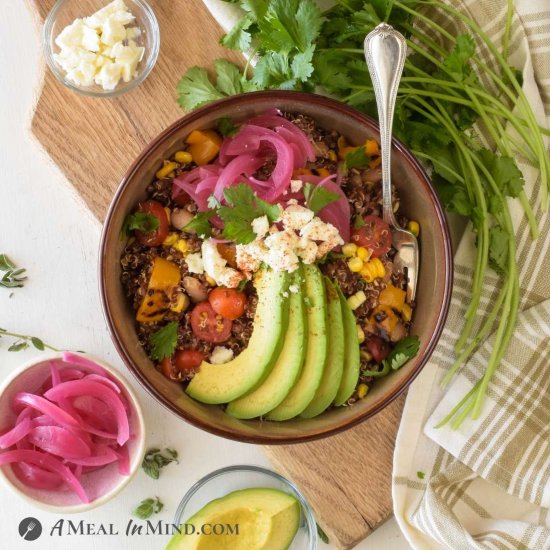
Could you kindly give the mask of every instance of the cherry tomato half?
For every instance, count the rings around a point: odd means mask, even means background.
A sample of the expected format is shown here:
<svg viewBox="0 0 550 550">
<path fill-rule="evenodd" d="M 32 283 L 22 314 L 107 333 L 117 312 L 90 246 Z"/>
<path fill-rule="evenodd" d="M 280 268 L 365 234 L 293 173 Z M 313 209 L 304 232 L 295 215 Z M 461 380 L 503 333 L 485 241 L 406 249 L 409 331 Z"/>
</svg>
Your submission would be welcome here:
<svg viewBox="0 0 550 550">
<path fill-rule="evenodd" d="M 163 359 L 160 365 L 162 373 L 168 378 L 172 380 L 181 381 L 185 375 L 198 368 L 205 358 L 204 354 L 197 350 L 187 349 L 185 350 L 177 350 L 172 357 Z"/>
<path fill-rule="evenodd" d="M 215 312 L 209 302 L 203 302 L 195 306 L 191 314 L 191 326 L 194 333 L 197 337 L 205 341 L 215 343 L 220 343 L 225 341 L 231 336 L 232 321 L 224 318 Z"/>
<path fill-rule="evenodd" d="M 168 216 L 163 205 L 157 201 L 149 200 L 138 204 L 137 211 L 146 213 L 151 215 L 158 219 L 159 223 L 159 227 L 155 230 L 150 232 L 145 232 L 137 230 L 134 232 L 136 237 L 141 244 L 151 247 L 162 245 L 168 234 L 169 230 L 169 225 Z"/>
<path fill-rule="evenodd" d="M 369 352 L 377 363 L 381 363 L 388 355 L 390 351 L 390 347 L 388 343 L 381 338 L 373 335 L 374 336 L 370 336 L 366 343 L 366 347 Z"/>
<path fill-rule="evenodd" d="M 364 218 L 364 225 L 360 228 L 352 230 L 351 241 L 357 245 L 373 250 L 372 257 L 381 257 L 389 251 L 392 243 L 391 236 L 391 231 L 388 225 L 378 216 L 371 215 Z"/>
<path fill-rule="evenodd" d="M 231 288 L 217 287 L 210 292 L 208 299 L 214 311 L 226 319 L 235 320 L 244 314 L 247 301 L 246 295 L 243 293 Z"/>
</svg>

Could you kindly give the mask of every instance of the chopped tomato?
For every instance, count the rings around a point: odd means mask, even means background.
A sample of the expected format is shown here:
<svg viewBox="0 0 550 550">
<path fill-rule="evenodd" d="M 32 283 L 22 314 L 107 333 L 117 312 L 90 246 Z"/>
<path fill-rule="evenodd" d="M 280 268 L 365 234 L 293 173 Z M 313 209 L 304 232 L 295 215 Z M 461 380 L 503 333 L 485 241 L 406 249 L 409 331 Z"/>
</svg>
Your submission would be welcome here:
<svg viewBox="0 0 550 550">
<path fill-rule="evenodd" d="M 160 365 L 161 372 L 169 379 L 177 381 L 181 381 L 185 375 L 199 367 L 202 362 L 205 358 L 204 354 L 197 350 L 188 349 L 184 350 L 177 350 L 173 356 L 164 358 L 161 362 Z"/>
<path fill-rule="evenodd" d="M 381 338 L 373 335 L 369 337 L 366 343 L 367 349 L 377 363 L 381 363 L 388 355 L 390 351 L 390 347 L 388 343 Z"/>
<path fill-rule="evenodd" d="M 163 205 L 157 201 L 151 200 L 139 203 L 138 206 L 137 211 L 149 214 L 157 218 L 159 222 L 159 227 L 155 230 L 150 232 L 146 232 L 135 230 L 135 235 L 141 244 L 152 247 L 162 245 L 169 232 L 169 222 L 167 213 Z"/>
<path fill-rule="evenodd" d="M 214 311 L 218 314 L 227 319 L 234 320 L 238 318 L 244 314 L 248 297 L 243 293 L 231 288 L 217 287 L 210 292 L 208 299 Z"/>
<path fill-rule="evenodd" d="M 364 225 L 360 228 L 352 230 L 351 241 L 357 245 L 373 250 L 372 257 L 381 257 L 390 250 L 392 242 L 391 235 L 391 231 L 388 225 L 378 216 L 371 215 L 364 218 Z"/>
<path fill-rule="evenodd" d="M 203 302 L 195 306 L 191 314 L 191 326 L 194 333 L 197 337 L 205 341 L 215 343 L 220 343 L 225 341 L 230 337 L 232 325 L 232 321 L 223 317 L 215 312 L 209 302 Z"/>
</svg>

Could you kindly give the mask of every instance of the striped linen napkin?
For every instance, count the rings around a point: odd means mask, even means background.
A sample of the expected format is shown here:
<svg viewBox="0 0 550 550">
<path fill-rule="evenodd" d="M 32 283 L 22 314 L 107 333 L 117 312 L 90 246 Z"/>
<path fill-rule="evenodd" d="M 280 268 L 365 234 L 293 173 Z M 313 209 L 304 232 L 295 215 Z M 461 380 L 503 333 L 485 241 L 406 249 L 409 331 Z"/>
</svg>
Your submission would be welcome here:
<svg viewBox="0 0 550 550">
<path fill-rule="evenodd" d="M 482 415 L 477 421 L 466 420 L 459 430 L 433 428 L 462 398 L 483 373 L 489 352 L 488 346 L 483 348 L 470 360 L 446 393 L 438 385 L 454 359 L 453 346 L 460 334 L 470 294 L 475 248 L 472 234 L 467 232 L 460 243 L 455 258 L 455 282 L 451 308 L 445 330 L 432 359 L 410 388 L 397 440 L 394 462 L 393 496 L 396 519 L 411 545 L 416 548 L 550 550 L 550 216 L 537 214 L 541 237 L 533 244 L 520 206 L 515 204 L 512 213 L 517 234 L 522 310 L 513 340 L 489 388 Z M 523 70 L 524 88 L 540 124 L 550 127 L 550 0 L 516 0 L 510 50 L 512 65 Z M 447 0 L 469 13 L 497 44 L 504 31 L 506 0 Z M 240 16 L 234 5 L 217 0 L 202 0 L 223 28 L 228 31 Z M 525 190 L 531 199 L 538 196 L 539 176 L 537 169 L 518 160 L 526 180 Z M 495 301 L 498 278 L 486 278 L 481 305 L 486 308 Z M 464 31 L 440 14 L 434 14 L 446 27 L 460 33 Z M 319 0 L 324 7 L 331 4 L 326 0 Z M 537 208 L 540 202 L 531 200 Z"/>
<path fill-rule="evenodd" d="M 470 233 L 465 234 L 455 255 L 455 283 L 450 314 L 441 340 L 430 362 L 410 388 L 398 434 L 394 458 L 393 487 L 394 511 L 398 522 L 413 548 L 487 549 L 550 549 L 550 216 L 538 214 L 541 237 L 534 244 L 518 203 L 512 211 L 517 236 L 521 291 L 521 313 L 510 347 L 490 385 L 482 414 L 477 421 L 466 420 L 458 430 L 435 428 L 483 374 L 489 353 L 489 346 L 482 347 L 465 367 L 446 393 L 441 390 L 440 381 L 454 360 L 453 346 L 461 332 L 469 299 L 475 247 Z M 512 64 L 523 71 L 524 89 L 540 124 L 550 127 L 550 0 L 516 0 L 510 51 Z M 454 0 L 454 4 L 469 12 L 498 45 L 503 34 L 506 2 L 502 0 Z M 519 159 L 520 166 L 525 175 L 527 195 L 531 198 L 538 197 L 539 172 Z M 497 276 L 486 281 L 481 306 L 488 309 L 496 295 Z"/>
</svg>

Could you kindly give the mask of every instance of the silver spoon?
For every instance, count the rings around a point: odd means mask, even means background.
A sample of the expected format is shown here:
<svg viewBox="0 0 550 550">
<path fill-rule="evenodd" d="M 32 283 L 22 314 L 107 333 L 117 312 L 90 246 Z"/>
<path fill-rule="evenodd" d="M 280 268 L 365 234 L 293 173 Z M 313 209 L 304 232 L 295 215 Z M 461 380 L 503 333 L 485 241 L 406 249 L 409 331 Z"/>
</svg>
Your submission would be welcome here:
<svg viewBox="0 0 550 550">
<path fill-rule="evenodd" d="M 383 204 L 383 219 L 392 228 L 392 243 L 397 252 L 394 262 L 397 268 L 406 271 L 408 279 L 406 299 L 409 303 L 414 300 L 416 291 L 418 271 L 419 253 L 417 238 L 410 232 L 401 228 L 394 217 L 392 200 L 391 181 L 391 147 L 393 116 L 399 82 L 401 78 L 406 56 L 406 40 L 401 34 L 388 24 L 382 23 L 366 36 L 364 43 L 364 52 L 370 75 L 373 83 L 378 111 L 381 140 L 382 172 Z"/>
</svg>

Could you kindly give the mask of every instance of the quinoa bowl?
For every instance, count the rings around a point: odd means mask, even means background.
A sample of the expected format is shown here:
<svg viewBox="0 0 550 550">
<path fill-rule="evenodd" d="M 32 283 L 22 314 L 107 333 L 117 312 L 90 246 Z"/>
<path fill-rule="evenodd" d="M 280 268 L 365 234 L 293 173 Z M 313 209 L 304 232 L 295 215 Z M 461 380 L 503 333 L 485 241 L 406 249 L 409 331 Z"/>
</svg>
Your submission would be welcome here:
<svg viewBox="0 0 550 550">
<path fill-rule="evenodd" d="M 446 319 L 452 283 L 451 248 L 446 220 L 428 177 L 410 153 L 395 139 L 393 145 L 394 206 L 399 222 L 420 234 L 420 275 L 415 303 L 404 303 L 406 276 L 394 267 L 392 247 L 380 218 L 378 127 L 373 120 L 335 101 L 317 95 L 292 92 L 260 92 L 229 98 L 196 110 L 171 126 L 146 148 L 124 177 L 108 212 L 101 243 L 100 274 L 102 300 L 110 333 L 125 363 L 158 401 L 186 420 L 217 435 L 255 443 L 292 443 L 326 436 L 352 426 L 383 409 L 414 379 L 433 351 Z M 415 348 L 404 365 L 391 360 L 406 346 Z"/>
</svg>

